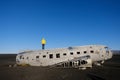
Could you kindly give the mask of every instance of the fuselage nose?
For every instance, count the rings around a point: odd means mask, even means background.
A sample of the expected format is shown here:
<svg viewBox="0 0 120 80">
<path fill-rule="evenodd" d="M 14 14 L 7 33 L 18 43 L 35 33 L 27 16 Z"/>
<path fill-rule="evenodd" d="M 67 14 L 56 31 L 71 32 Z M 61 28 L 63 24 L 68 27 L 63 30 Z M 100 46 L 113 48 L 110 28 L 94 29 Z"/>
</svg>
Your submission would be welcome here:
<svg viewBox="0 0 120 80">
<path fill-rule="evenodd" d="M 105 56 L 106 54 L 105 59 L 111 59 L 113 54 L 112 55 L 112 51 L 107 47 L 103 47 L 105 48 Z"/>
<path fill-rule="evenodd" d="M 112 58 L 113 54 L 111 50 L 109 52 L 109 58 Z"/>
<path fill-rule="evenodd" d="M 107 51 L 106 52 L 106 59 L 111 59 L 113 55 L 111 50 Z"/>
</svg>

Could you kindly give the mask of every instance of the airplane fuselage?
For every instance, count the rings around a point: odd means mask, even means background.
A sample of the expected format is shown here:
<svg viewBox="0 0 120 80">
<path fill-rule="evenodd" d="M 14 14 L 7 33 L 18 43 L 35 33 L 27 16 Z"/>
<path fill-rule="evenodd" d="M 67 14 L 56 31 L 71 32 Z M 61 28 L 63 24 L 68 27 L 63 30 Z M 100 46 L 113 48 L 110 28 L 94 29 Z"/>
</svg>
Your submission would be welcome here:
<svg viewBox="0 0 120 80">
<path fill-rule="evenodd" d="M 93 63 L 98 61 L 102 61 L 112 58 L 112 53 L 108 48 L 108 47 L 101 45 L 88 45 L 86 46 L 71 47 L 65 48 L 60 48 L 56 49 L 44 50 L 28 51 L 23 52 L 19 53 L 16 57 L 16 63 L 19 65 L 24 64 L 28 64 L 32 66 L 49 66 L 63 62 L 70 61 L 80 57 L 82 59 L 84 59 L 84 56 L 89 56 L 91 58 L 92 62 Z"/>
</svg>

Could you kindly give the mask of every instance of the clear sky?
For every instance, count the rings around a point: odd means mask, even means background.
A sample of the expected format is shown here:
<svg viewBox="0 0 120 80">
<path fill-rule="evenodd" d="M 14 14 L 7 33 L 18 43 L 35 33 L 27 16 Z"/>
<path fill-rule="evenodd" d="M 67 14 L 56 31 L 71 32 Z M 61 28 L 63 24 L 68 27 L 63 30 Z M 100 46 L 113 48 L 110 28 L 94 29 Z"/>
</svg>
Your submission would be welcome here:
<svg viewBox="0 0 120 80">
<path fill-rule="evenodd" d="M 52 48 L 59 48 L 71 46 L 78 46 L 95 44 L 106 45 L 110 47 L 112 49 L 120 49 L 120 0 L 0 0 L 0 53 L 14 53 L 18 52 L 22 50 L 34 50 L 41 49 L 41 44 L 40 42 L 43 37 L 47 40 L 46 49 Z"/>
</svg>

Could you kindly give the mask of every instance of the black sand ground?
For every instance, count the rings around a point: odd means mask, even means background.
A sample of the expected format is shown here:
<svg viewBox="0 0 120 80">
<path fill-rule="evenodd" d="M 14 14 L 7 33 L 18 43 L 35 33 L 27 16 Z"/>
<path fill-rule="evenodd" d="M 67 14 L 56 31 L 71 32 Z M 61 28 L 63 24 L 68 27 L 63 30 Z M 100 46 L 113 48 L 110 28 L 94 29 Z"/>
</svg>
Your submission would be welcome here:
<svg viewBox="0 0 120 80">
<path fill-rule="evenodd" d="M 0 58 L 0 80 L 120 80 L 120 57 L 119 55 L 113 56 L 114 57 L 110 60 L 106 61 L 104 65 L 99 67 L 94 66 L 92 69 L 80 70 L 76 69 L 64 68 L 66 69 L 62 68 L 58 68 L 44 67 L 20 67 L 22 66 L 16 67 L 8 67 L 9 64 L 15 64 L 15 56 L 17 55 L 13 54 L 4 54 L 2 55 L 1 53 Z"/>
</svg>

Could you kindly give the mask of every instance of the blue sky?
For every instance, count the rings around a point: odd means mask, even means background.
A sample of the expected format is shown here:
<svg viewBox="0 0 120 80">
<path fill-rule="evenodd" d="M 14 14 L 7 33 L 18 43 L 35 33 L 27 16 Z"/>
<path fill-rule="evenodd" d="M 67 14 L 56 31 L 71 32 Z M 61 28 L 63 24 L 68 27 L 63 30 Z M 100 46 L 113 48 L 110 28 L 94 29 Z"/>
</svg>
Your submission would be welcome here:
<svg viewBox="0 0 120 80">
<path fill-rule="evenodd" d="M 40 42 L 43 36 L 47 41 L 46 47 L 47 49 L 52 48 L 58 48 L 72 46 L 78 46 L 95 44 L 106 45 L 110 47 L 112 49 L 120 49 L 120 1 L 118 0 L 0 0 L 0 53 L 16 53 L 22 50 L 34 50 L 41 49 L 41 44 Z"/>
</svg>

